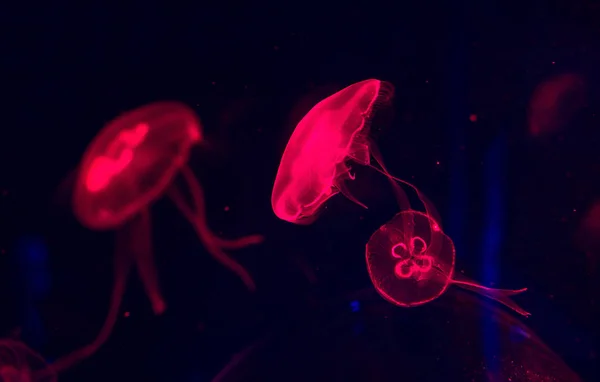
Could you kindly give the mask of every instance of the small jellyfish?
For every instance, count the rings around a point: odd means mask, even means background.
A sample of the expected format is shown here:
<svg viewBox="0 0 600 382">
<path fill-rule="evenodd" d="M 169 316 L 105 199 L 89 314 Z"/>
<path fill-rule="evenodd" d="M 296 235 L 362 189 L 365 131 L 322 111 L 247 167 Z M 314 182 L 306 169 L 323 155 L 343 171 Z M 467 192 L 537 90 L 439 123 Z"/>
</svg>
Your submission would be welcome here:
<svg viewBox="0 0 600 382">
<path fill-rule="evenodd" d="M 409 208 L 407 197 L 395 181 L 398 181 L 412 187 L 412 185 L 390 175 L 385 166 L 376 146 L 369 137 L 369 129 L 373 114 L 377 109 L 390 103 L 394 92 L 393 84 L 375 79 L 369 79 L 351 85 L 317 103 L 299 122 L 289 140 L 283 154 L 273 187 L 271 202 L 273 211 L 280 219 L 297 224 L 309 224 L 313 222 L 327 200 L 340 192 L 350 200 L 363 207 L 368 208 L 353 196 L 345 186 L 345 181 L 355 179 L 349 165 L 350 161 L 370 167 L 387 176 L 390 180 L 402 209 Z M 433 206 L 419 191 L 415 189 L 428 212 L 435 220 L 439 220 Z M 381 169 L 371 165 L 371 157 L 380 165 Z"/>
<path fill-rule="evenodd" d="M 176 102 L 159 102 L 144 106 L 124 114 L 111 121 L 96 137 L 88 147 L 82 159 L 75 183 L 72 203 L 75 215 L 81 224 L 93 230 L 117 230 L 114 273 L 115 277 L 109 312 L 104 325 L 94 342 L 80 350 L 56 362 L 56 367 L 60 370 L 94 353 L 108 337 L 115 323 L 125 287 L 128 272 L 132 264 L 136 266 L 154 312 L 159 315 L 165 310 L 166 305 L 159 287 L 153 256 L 150 207 L 155 200 L 166 194 L 194 228 L 199 238 L 213 257 L 238 275 L 251 292 L 255 290 L 255 284 L 248 272 L 225 252 L 261 242 L 263 236 L 253 235 L 230 240 L 216 236 L 209 228 L 206 220 L 204 194 L 198 181 L 187 165 L 190 151 L 193 145 L 201 143 L 203 139 L 200 122 L 193 111 L 186 106 Z M 186 189 L 191 196 L 191 206 L 173 180 L 179 172 L 182 176 Z"/>
<path fill-rule="evenodd" d="M 585 87 L 585 83 L 582 77 L 573 73 L 566 73 L 549 79 L 538 85 L 535 89 L 529 104 L 528 113 L 529 134 L 534 137 L 553 134 L 565 128 L 575 115 L 585 104 L 586 100 Z"/>
<path fill-rule="evenodd" d="M 55 382 L 57 378 L 53 368 L 48 366 L 41 355 L 38 354 L 23 343 L 19 341 L 11 339 L 0 339 L 0 381 L 13 382 Z"/>
<path fill-rule="evenodd" d="M 435 299 L 445 292 L 450 284 L 455 284 L 461 287 L 481 294 L 497 301 L 525 316 L 530 315 L 508 297 L 523 292 L 528 288 L 516 290 L 495 289 L 482 286 L 454 272 L 455 266 L 455 250 L 453 242 L 427 214 L 411 210 L 400 212 L 373 234 L 366 245 L 366 259 L 368 271 L 376 290 L 387 300 L 399 306 L 408 307 L 422 305 Z"/>
</svg>

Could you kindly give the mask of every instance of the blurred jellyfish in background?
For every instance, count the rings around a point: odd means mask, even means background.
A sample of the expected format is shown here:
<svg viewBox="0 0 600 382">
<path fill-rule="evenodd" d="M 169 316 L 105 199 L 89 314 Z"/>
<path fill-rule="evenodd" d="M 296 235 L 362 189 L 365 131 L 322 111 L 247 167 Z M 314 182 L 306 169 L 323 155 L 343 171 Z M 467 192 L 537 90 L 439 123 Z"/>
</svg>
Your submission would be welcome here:
<svg viewBox="0 0 600 382">
<path fill-rule="evenodd" d="M 589 274 L 595 274 L 598 269 L 598 256 L 600 256 L 600 200 L 596 200 L 590 207 L 585 214 L 581 221 L 575 237 L 576 244 L 581 250 L 585 252 L 587 260 L 587 268 Z"/>
<path fill-rule="evenodd" d="M 5 382 L 55 382 L 57 378 L 52 368 L 48 367 L 43 358 L 38 354 L 28 347 L 22 342 L 10 339 L 0 339 L 0 381 Z"/>
<path fill-rule="evenodd" d="M 152 241 L 152 225 L 150 208 L 155 201 L 167 194 L 192 226 L 210 254 L 218 261 L 238 275 L 251 292 L 256 289 L 254 281 L 247 270 L 225 251 L 236 250 L 264 241 L 262 235 L 252 235 L 231 239 L 221 238 L 210 229 L 205 214 L 206 207 L 203 188 L 187 164 L 192 147 L 203 142 L 202 124 L 192 109 L 180 102 L 155 102 L 124 113 L 111 121 L 99 132 L 89 145 L 83 156 L 75 179 L 72 200 L 73 213 L 79 222 L 88 229 L 98 231 L 117 230 L 116 245 L 114 254 L 113 289 L 108 313 L 98 335 L 91 343 L 55 361 L 54 368 L 60 372 L 93 355 L 108 339 L 117 321 L 130 270 L 135 265 L 155 314 L 160 315 L 167 309 L 158 280 Z M 180 189 L 174 184 L 179 173 L 187 185 Z M 67 179 L 59 188 L 72 183 Z M 191 198 L 191 203 L 187 201 L 186 192 Z"/>
<path fill-rule="evenodd" d="M 530 100 L 528 110 L 528 121 L 529 133 L 533 138 L 544 136 L 552 135 L 561 131 L 572 121 L 575 116 L 586 104 L 586 88 L 584 79 L 579 75 L 571 73 L 568 73 L 555 76 L 540 83 L 535 89 Z"/>
<path fill-rule="evenodd" d="M 22 325 L 20 330 L 23 340 L 32 346 L 36 348 L 43 346 L 46 339 L 45 329 L 37 306 L 48 295 L 51 285 L 51 279 L 48 256 L 48 248 L 43 238 L 35 235 L 26 235 L 20 237 L 17 242 L 13 261 L 15 264 L 16 274 L 15 279 L 19 296 L 18 301 L 20 301 L 20 311 Z"/>
</svg>

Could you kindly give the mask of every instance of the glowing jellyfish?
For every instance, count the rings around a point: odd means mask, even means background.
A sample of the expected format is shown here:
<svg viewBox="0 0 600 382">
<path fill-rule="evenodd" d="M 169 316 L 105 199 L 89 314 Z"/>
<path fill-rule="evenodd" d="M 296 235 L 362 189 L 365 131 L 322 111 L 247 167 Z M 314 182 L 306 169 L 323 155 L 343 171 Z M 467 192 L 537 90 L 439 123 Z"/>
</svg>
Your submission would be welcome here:
<svg viewBox="0 0 600 382">
<path fill-rule="evenodd" d="M 366 258 L 369 275 L 377 291 L 387 300 L 399 306 L 408 307 L 422 305 L 435 299 L 445 292 L 450 284 L 455 284 L 469 290 L 474 291 L 499 302 L 525 316 L 530 315 L 508 297 L 523 292 L 528 288 L 516 290 L 495 289 L 482 286 L 454 272 L 455 266 L 455 250 L 453 242 L 427 214 L 410 210 L 400 212 L 390 221 L 379 228 L 371 237 L 366 246 Z"/>
<path fill-rule="evenodd" d="M 537 86 L 533 94 L 529 105 L 528 114 L 529 131 L 531 136 L 535 137 L 552 134 L 564 128 L 572 119 L 577 112 L 584 106 L 586 101 L 585 84 L 583 78 L 576 74 L 568 73 L 553 77 L 543 82 Z"/>
<path fill-rule="evenodd" d="M 156 199 L 167 194 L 195 229 L 200 239 L 212 256 L 239 276 L 248 288 L 253 291 L 255 287 L 254 281 L 245 269 L 228 255 L 224 250 L 238 249 L 261 242 L 263 237 L 255 235 L 229 240 L 218 237 L 208 227 L 205 215 L 205 203 L 202 188 L 190 169 L 186 165 L 191 147 L 203 140 L 200 122 L 193 111 L 184 105 L 176 102 L 160 102 L 144 106 L 124 114 L 109 123 L 90 144 L 83 157 L 76 182 L 73 198 L 73 208 L 76 216 L 82 225 L 94 230 L 118 230 L 115 258 L 115 278 L 110 310 L 104 325 L 95 341 L 81 350 L 56 363 L 63 369 L 76 360 L 89 356 L 107 339 L 116 320 L 131 263 L 135 263 L 155 314 L 161 314 L 166 307 L 158 284 L 152 249 L 151 222 L 149 208 Z M 193 203 L 191 207 L 173 181 L 178 173 L 182 175 Z"/>
<path fill-rule="evenodd" d="M 38 354 L 28 347 L 22 342 L 10 339 L 0 339 L 0 381 L 13 382 L 53 382 L 57 380 L 56 375 L 52 368 L 47 365 L 42 356 Z"/>
<path fill-rule="evenodd" d="M 391 181 L 402 208 L 408 208 L 408 202 L 403 192 L 393 180 L 411 185 L 390 175 L 384 165 L 377 148 L 369 138 L 369 125 L 376 108 L 389 104 L 393 96 L 394 88 L 390 83 L 374 79 L 370 79 L 350 85 L 316 104 L 299 122 L 290 138 L 283 154 L 274 184 L 271 200 L 273 211 L 280 219 L 297 224 L 309 224 L 313 222 L 326 201 L 339 192 L 360 206 L 367 207 L 351 194 L 345 185 L 345 181 L 355 179 L 349 166 L 350 161 L 373 168 L 388 177 Z M 438 220 L 431 204 L 415 189 L 431 215 Z M 370 165 L 372 156 L 382 169 Z"/>
</svg>

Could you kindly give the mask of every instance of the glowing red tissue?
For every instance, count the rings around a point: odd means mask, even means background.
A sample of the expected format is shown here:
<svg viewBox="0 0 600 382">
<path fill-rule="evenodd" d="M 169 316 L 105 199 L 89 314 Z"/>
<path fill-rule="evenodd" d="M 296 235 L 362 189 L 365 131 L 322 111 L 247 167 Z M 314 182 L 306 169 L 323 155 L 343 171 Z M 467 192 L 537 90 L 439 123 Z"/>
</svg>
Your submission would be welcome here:
<svg viewBox="0 0 600 382">
<path fill-rule="evenodd" d="M 273 211 L 280 219 L 296 224 L 310 224 L 315 220 L 327 200 L 340 192 L 350 200 L 363 207 L 368 208 L 355 198 L 345 186 L 345 181 L 356 178 L 350 168 L 350 162 L 369 167 L 386 176 L 393 187 L 401 209 L 411 208 L 406 195 L 396 181 L 414 189 L 429 215 L 439 221 L 438 215 L 433 205 L 411 184 L 391 175 L 385 166 L 378 148 L 370 138 L 370 125 L 375 111 L 379 108 L 390 104 L 394 93 L 394 87 L 390 83 L 374 79 L 369 79 L 351 85 L 317 103 L 299 122 L 290 138 L 283 154 L 273 187 L 271 202 Z M 380 168 L 371 164 L 372 157 Z"/>
<path fill-rule="evenodd" d="M 344 180 L 354 179 L 347 162 L 352 160 L 365 165 L 370 164 L 369 122 L 374 111 L 379 106 L 389 103 L 393 95 L 394 87 L 389 83 L 374 79 L 370 79 L 350 85 L 316 104 L 299 122 L 290 138 L 283 154 L 274 184 L 271 201 L 274 213 L 282 220 L 298 224 L 309 224 L 314 221 L 319 211 L 328 199 L 340 192 L 359 205 L 365 206 L 355 199 L 345 187 Z"/>
<path fill-rule="evenodd" d="M 13 382 L 55 382 L 57 379 L 56 374 L 51 366 L 48 366 L 42 356 L 38 354 L 22 342 L 11 339 L 0 339 L 0 381 Z"/>
</svg>

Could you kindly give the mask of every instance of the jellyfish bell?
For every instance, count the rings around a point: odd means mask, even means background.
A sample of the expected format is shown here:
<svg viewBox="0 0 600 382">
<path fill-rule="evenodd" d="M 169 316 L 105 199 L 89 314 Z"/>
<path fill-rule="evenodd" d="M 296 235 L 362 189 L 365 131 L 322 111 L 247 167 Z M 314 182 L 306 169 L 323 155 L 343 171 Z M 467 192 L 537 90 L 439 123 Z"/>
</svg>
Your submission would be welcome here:
<svg viewBox="0 0 600 382">
<path fill-rule="evenodd" d="M 387 223 L 382 226 L 372 235 L 367 244 L 366 249 L 368 271 L 376 289 L 385 299 L 400 306 L 412 307 L 424 304 L 440 296 L 448 287 L 454 271 L 455 256 L 453 242 L 440 229 L 432 228 L 431 219 L 426 214 L 410 210 L 399 213 Z M 436 247 L 428 249 L 428 244 Z"/>
<path fill-rule="evenodd" d="M 360 132 L 367 129 L 368 119 L 376 105 L 389 102 L 393 93 L 393 85 L 377 80 L 366 80 L 349 86 L 317 103 L 300 121 L 294 130 L 284 151 L 276 177 L 272 194 L 272 206 L 276 215 L 283 220 L 294 222 L 309 220 L 319 210 L 328 199 L 340 192 L 345 193 L 352 200 L 360 204 L 345 190 L 344 181 L 352 176 L 346 162 L 354 157 L 361 162 L 367 161 L 369 157 L 366 131 Z"/>
<path fill-rule="evenodd" d="M 217 236 L 210 229 L 206 220 L 204 195 L 200 184 L 187 164 L 192 146 L 202 143 L 203 136 L 200 121 L 192 110 L 179 102 L 157 102 L 139 108 L 121 115 L 109 123 L 88 146 L 77 172 L 72 201 L 74 214 L 82 225 L 93 230 L 117 230 L 113 288 L 109 310 L 104 324 L 95 340 L 90 344 L 56 361 L 54 365 L 57 370 L 64 370 L 79 361 L 90 356 L 107 340 L 117 319 L 130 268 L 134 263 L 156 315 L 165 312 L 166 305 L 160 289 L 153 254 L 150 208 L 153 202 L 164 195 L 168 196 L 192 226 L 209 253 L 218 261 L 238 275 L 250 291 L 255 291 L 254 281 L 245 268 L 227 254 L 224 250 L 233 250 L 259 243 L 264 239 L 259 235 L 251 235 L 235 239 L 225 239 Z M 174 180 L 179 173 L 185 182 L 184 188 L 192 198 L 188 202 Z"/>
<path fill-rule="evenodd" d="M 89 229 L 98 230 L 116 229 L 124 226 L 137 233 L 128 235 L 135 244 L 129 246 L 155 313 L 160 314 L 167 308 L 158 284 L 150 242 L 151 224 L 148 208 L 151 203 L 163 194 L 175 176 L 187 161 L 191 146 L 201 138 L 200 123 L 192 110 L 178 102 L 161 102 L 148 105 L 122 115 L 109 123 L 90 144 L 83 156 L 76 180 L 72 201 L 74 213 L 80 223 Z M 117 272 L 121 279 L 127 271 L 123 269 Z M 128 243 L 123 239 L 122 244 Z"/>
<path fill-rule="evenodd" d="M 450 284 L 455 284 L 465 289 L 473 291 L 495 300 L 525 316 L 530 315 L 508 297 L 523 292 L 526 288 L 518 290 L 495 289 L 482 286 L 455 272 L 455 249 L 452 240 L 442 231 L 440 227 L 428 214 L 408 209 L 397 214 L 373 234 L 366 245 L 366 259 L 368 271 L 375 288 L 382 297 L 398 306 L 411 307 L 425 304 L 437 298 L 445 292 Z"/>
<path fill-rule="evenodd" d="M 96 230 L 114 229 L 135 215 L 163 194 L 181 168 L 187 163 L 191 147 L 202 138 L 199 121 L 194 112 L 185 105 L 175 102 L 161 102 L 148 105 L 123 115 L 110 123 L 90 144 L 82 159 L 73 199 L 73 209 L 79 221 L 88 228 Z"/>
<path fill-rule="evenodd" d="M 391 182 L 402 209 L 410 208 L 406 196 L 396 182 L 400 182 L 414 188 L 430 214 L 437 217 L 430 204 L 414 186 L 391 175 L 387 170 L 376 146 L 370 138 L 370 124 L 375 111 L 384 106 L 389 105 L 394 93 L 394 87 L 390 83 L 374 79 L 369 79 L 351 85 L 317 103 L 300 121 L 291 136 L 283 153 L 274 183 L 271 200 L 272 208 L 276 216 L 282 220 L 297 224 L 311 224 L 328 199 L 339 193 L 360 206 L 367 208 L 365 204 L 356 199 L 344 183 L 355 178 L 350 166 L 350 162 L 370 167 L 385 175 Z M 381 168 L 372 165 L 372 157 Z"/>
</svg>

